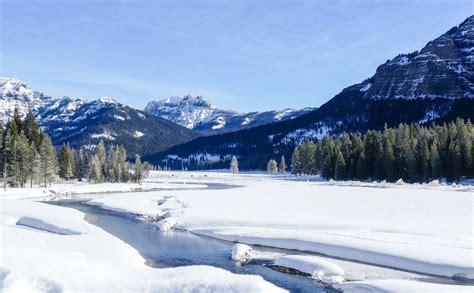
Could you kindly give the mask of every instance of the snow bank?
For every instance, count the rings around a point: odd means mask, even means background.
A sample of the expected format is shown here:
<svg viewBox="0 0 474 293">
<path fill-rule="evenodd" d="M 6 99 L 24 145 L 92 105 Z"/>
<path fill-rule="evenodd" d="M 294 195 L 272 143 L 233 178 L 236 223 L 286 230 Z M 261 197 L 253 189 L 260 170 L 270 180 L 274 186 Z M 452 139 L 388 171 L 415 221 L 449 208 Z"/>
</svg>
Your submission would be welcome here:
<svg viewBox="0 0 474 293">
<path fill-rule="evenodd" d="M 198 189 L 208 187 L 204 184 L 194 184 L 192 185 L 180 183 L 165 182 L 159 181 L 160 182 L 147 181 L 142 184 L 132 183 L 106 183 L 92 184 L 82 181 L 68 181 L 70 182 L 54 183 L 51 187 L 15 188 L 10 188 L 5 191 L 0 188 L 0 199 L 48 199 L 62 197 L 68 197 L 80 195 L 100 195 L 106 193 L 137 192 L 142 191 L 147 191 L 159 189 L 177 189 L 190 188 L 190 187 Z"/>
<path fill-rule="evenodd" d="M 93 200 L 107 208 L 120 208 L 137 213 L 154 211 L 158 214 L 170 216 L 177 222 L 176 226 L 195 233 L 235 242 L 314 252 L 369 263 L 418 272 L 451 277 L 457 274 L 471 276 L 474 271 L 472 226 L 474 195 L 472 187 L 453 188 L 449 186 L 436 186 L 424 184 L 385 184 L 346 182 L 301 182 L 290 180 L 283 180 L 264 175 L 243 174 L 234 176 L 222 173 L 212 174 L 208 172 L 180 173 L 164 172 L 162 176 L 175 180 L 227 182 L 245 187 L 223 190 L 179 190 L 106 196 Z"/>
<path fill-rule="evenodd" d="M 252 251 L 253 251 L 251 247 L 247 245 L 238 243 L 233 245 L 231 257 L 233 260 L 243 262 L 243 263 L 248 262 L 252 259 Z"/>
<path fill-rule="evenodd" d="M 193 266 L 165 269 L 154 269 L 144 265 L 145 261 L 135 249 L 101 229 L 84 221 L 84 214 L 75 210 L 26 200 L 0 200 L 2 211 L 0 215 L 1 246 L 0 261 L 0 291 L 5 292 L 278 292 L 283 291 L 258 276 L 246 275 L 237 275 L 224 270 L 208 266 Z M 79 233 L 56 233 L 65 229 Z M 19 220 L 26 222 L 27 226 L 18 224 Z"/>
<path fill-rule="evenodd" d="M 308 274 L 322 282 L 333 284 L 340 283 L 344 281 L 344 271 L 342 268 L 335 264 L 317 257 L 316 256 L 298 255 L 289 255 L 278 258 L 274 263 L 276 265 L 282 267 L 291 268 Z"/>
<path fill-rule="evenodd" d="M 372 280 L 370 281 L 366 281 L 350 282 L 334 285 L 334 287 L 341 290 L 345 293 L 372 293 L 381 292 L 385 293 L 394 292 L 427 293 L 435 292 L 440 293 L 464 293 L 462 292 L 470 293 L 474 290 L 472 286 L 450 284 L 434 283 L 422 282 L 410 280 Z"/>
</svg>

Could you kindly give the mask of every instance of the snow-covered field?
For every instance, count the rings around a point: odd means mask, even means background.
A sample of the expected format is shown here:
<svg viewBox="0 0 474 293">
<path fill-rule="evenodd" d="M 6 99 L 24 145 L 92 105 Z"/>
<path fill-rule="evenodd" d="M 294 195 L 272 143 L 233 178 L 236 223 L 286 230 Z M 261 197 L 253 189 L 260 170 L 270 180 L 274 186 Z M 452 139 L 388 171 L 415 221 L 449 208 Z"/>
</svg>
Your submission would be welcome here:
<svg viewBox="0 0 474 293">
<path fill-rule="evenodd" d="M 165 230 L 171 228 L 187 230 L 197 234 L 253 245 L 261 245 L 312 252 L 341 258 L 439 276 L 474 279 L 474 239 L 473 234 L 474 204 L 474 186 L 453 187 L 439 184 L 417 185 L 319 181 L 314 178 L 273 177 L 263 174 L 242 174 L 234 176 L 223 172 L 153 172 L 144 185 L 149 189 L 164 188 L 156 191 L 137 193 L 129 186 L 109 186 L 95 185 L 73 186 L 63 185 L 51 193 L 23 190 L 23 198 L 35 197 L 39 194 L 53 196 L 87 193 L 86 197 L 94 197 L 89 203 L 108 209 L 160 218 L 159 228 Z M 143 264 L 143 260 L 131 247 L 83 220 L 83 215 L 76 211 L 25 200 L 2 200 L 2 244 L 0 264 L 0 281 L 6 289 L 13 285 L 44 286 L 57 286 L 72 290 L 78 288 L 86 290 L 96 287 L 103 289 L 174 290 L 199 288 L 222 290 L 249 291 L 276 289 L 258 277 L 236 275 L 210 267 L 190 267 L 175 269 L 150 269 Z M 421 282 L 414 280 L 364 280 L 357 282 L 345 282 L 335 286 L 344 290 L 358 292 L 362 290 L 398 291 L 441 292 L 473 292 L 473 286 Z M 286 263 L 311 275 L 338 271 L 337 267 L 315 258 L 288 257 L 274 262 Z M 233 184 L 241 187 L 228 189 L 203 189 L 215 183 Z M 1 191 L 0 198 L 18 198 L 18 193 Z M 115 194 L 100 194 L 106 191 L 121 191 Z M 187 190 L 181 187 L 193 186 L 195 190 Z M 91 282 L 79 281 L 77 275 Z M 208 281 L 202 276 L 213 275 Z M 105 245 L 111 249 L 96 249 Z M 123 274 L 130 278 L 117 278 Z M 23 253 L 18 256 L 19 247 Z"/>
<path fill-rule="evenodd" d="M 143 213 L 164 217 L 168 227 L 187 230 L 197 234 L 253 245 L 260 245 L 313 252 L 358 261 L 439 276 L 473 279 L 474 271 L 473 222 L 474 190 L 472 186 L 453 187 L 449 185 L 435 184 L 416 185 L 344 182 L 304 181 L 277 177 L 273 178 L 263 174 L 254 175 L 246 174 L 235 176 L 224 173 L 191 172 L 187 173 L 157 172 L 155 178 L 201 182 L 220 182 L 239 185 L 243 187 L 225 190 L 162 191 L 149 193 L 106 196 L 92 200 L 91 204 L 98 204 L 110 209 L 119 209 L 138 214 Z"/>
<path fill-rule="evenodd" d="M 145 261 L 132 247 L 97 227 L 86 222 L 82 213 L 71 209 L 53 206 L 28 200 L 1 199 L 0 228 L 1 233 L 0 248 L 0 291 L 5 292 L 171 292 L 261 292 L 281 290 L 257 276 L 241 275 L 233 274 L 224 270 L 208 266 L 192 266 L 168 269 L 154 269 L 145 265 Z"/>
</svg>

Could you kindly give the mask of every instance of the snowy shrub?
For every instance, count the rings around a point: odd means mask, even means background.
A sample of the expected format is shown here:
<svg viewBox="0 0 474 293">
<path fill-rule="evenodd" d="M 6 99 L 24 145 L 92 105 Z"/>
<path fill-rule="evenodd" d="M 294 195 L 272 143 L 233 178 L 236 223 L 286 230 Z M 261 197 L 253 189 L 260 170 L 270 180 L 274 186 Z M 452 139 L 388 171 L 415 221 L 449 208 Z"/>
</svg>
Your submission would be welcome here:
<svg viewBox="0 0 474 293">
<path fill-rule="evenodd" d="M 440 186 L 440 184 L 439 180 L 434 180 L 430 181 L 427 185 L 432 186 Z"/>
<path fill-rule="evenodd" d="M 401 178 L 397 180 L 395 184 L 398 185 L 404 185 L 405 183 L 402 178 Z"/>
</svg>

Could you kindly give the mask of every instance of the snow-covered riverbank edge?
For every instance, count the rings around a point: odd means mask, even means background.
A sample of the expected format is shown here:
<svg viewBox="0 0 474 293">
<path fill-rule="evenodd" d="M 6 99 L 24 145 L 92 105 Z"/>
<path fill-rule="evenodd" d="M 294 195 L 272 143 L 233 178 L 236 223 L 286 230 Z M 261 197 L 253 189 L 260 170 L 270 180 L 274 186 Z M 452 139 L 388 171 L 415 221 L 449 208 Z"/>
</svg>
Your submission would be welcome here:
<svg viewBox="0 0 474 293">
<path fill-rule="evenodd" d="M 348 182 L 320 182 L 316 179 L 308 182 L 290 177 L 272 177 L 262 174 L 244 174 L 237 176 L 222 173 L 200 172 L 156 172 L 143 184 L 148 186 L 143 191 L 158 190 L 151 192 L 136 192 L 136 186 L 115 186 L 85 185 L 81 188 L 74 184 L 56 189 L 64 191 L 45 197 L 51 199 L 60 196 L 92 199 L 90 203 L 106 209 L 127 213 L 162 217 L 170 224 L 166 226 L 182 229 L 198 234 L 231 241 L 316 252 L 356 260 L 353 256 L 362 251 L 363 262 L 373 262 L 374 255 L 385 262 L 392 261 L 388 256 L 397 261 L 405 261 L 404 250 L 410 255 L 421 254 L 407 265 L 419 265 L 423 271 L 436 269 L 448 274 L 472 271 L 472 260 L 468 254 L 473 248 L 468 244 L 472 237 L 466 230 L 466 219 L 473 212 L 460 206 L 472 205 L 472 191 L 467 187 L 455 188 L 445 185 L 400 185 Z M 357 282 L 344 283 L 336 286 L 346 291 L 366 289 L 397 292 L 413 283 L 412 290 L 423 292 L 430 288 L 442 292 L 471 292 L 473 287 L 442 284 L 425 283 L 411 280 L 382 280 L 364 280 Z M 207 186 L 201 182 L 239 185 L 244 187 L 228 190 L 200 190 L 198 185 Z M 323 250 L 337 243 L 335 253 L 331 254 Z M 373 254 L 382 246 L 386 246 L 380 255 Z M 187 190 L 186 183 L 192 183 L 193 191 Z M 339 255 L 345 248 L 350 257 Z M 468 250 L 466 257 L 460 252 L 463 247 Z M 31 221 L 17 221 L 16 226 Z M 17 197 L 31 198 L 28 194 Z M 410 221 L 418 224 L 411 228 Z M 433 260 L 434 253 L 441 255 Z M 463 268 L 461 258 L 467 264 Z M 441 264 L 447 260 L 448 266 Z M 305 247 L 298 247 L 302 242 Z"/>
<path fill-rule="evenodd" d="M 162 172 L 161 177 L 191 182 L 203 180 L 242 185 L 246 187 L 231 190 L 193 191 L 164 191 L 135 195 L 132 200 L 128 194 L 93 199 L 91 204 L 101 205 L 109 209 L 119 208 L 135 214 L 148 210 L 150 215 L 163 217 L 167 227 L 172 227 L 215 238 L 236 242 L 320 253 L 341 258 L 439 276 L 472 278 L 473 267 L 472 224 L 473 186 L 455 186 L 440 184 L 405 184 L 338 182 L 330 182 L 289 177 L 272 177 L 262 174 L 245 174 L 234 176 L 223 173 L 199 172 Z M 449 289 L 446 284 L 437 284 L 440 291 L 472 290 L 472 287 L 459 286 Z M 423 288 L 419 283 L 414 287 Z"/>
<path fill-rule="evenodd" d="M 258 276 L 234 274 L 211 266 L 190 266 L 166 269 L 156 269 L 148 267 L 138 252 L 129 245 L 86 221 L 83 213 L 67 208 L 50 205 L 26 199 L 1 199 L 0 229 L 1 233 L 0 266 L 0 291 L 5 292 L 165 292 L 276 292 L 283 291 Z"/>
</svg>

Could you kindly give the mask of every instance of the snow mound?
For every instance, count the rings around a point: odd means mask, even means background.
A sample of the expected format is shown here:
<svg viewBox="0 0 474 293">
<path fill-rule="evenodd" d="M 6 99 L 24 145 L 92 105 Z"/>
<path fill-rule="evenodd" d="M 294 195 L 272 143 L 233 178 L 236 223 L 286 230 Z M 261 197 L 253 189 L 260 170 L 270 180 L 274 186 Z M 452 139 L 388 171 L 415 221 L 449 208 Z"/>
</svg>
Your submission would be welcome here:
<svg viewBox="0 0 474 293">
<path fill-rule="evenodd" d="M 436 283 L 421 282 L 413 280 L 389 280 L 373 280 L 367 281 L 347 282 L 334 285 L 335 288 L 341 290 L 345 293 L 369 293 L 382 292 L 386 293 L 393 292 L 408 292 L 415 293 L 438 292 L 443 292 L 447 293 L 454 292 L 460 293 L 467 292 L 473 293 L 473 287 L 471 286 Z"/>
<path fill-rule="evenodd" d="M 7 279 L 5 285 L 3 289 L 5 293 L 24 292 L 33 292 L 38 293 L 42 292 L 53 293 L 61 293 L 63 290 L 61 285 L 54 281 L 49 279 L 43 278 L 29 277 L 31 278 L 16 278 L 10 281 Z"/>
<path fill-rule="evenodd" d="M 233 245 L 232 250 L 232 259 L 236 261 L 244 262 L 249 262 L 252 258 L 252 249 L 250 246 L 243 244 L 238 243 Z"/>
<path fill-rule="evenodd" d="M 66 228 L 60 227 L 53 224 L 48 223 L 39 219 L 34 218 L 30 217 L 21 217 L 16 223 L 16 225 L 18 225 L 45 231 L 62 235 L 79 235 L 82 233 L 77 231 Z"/>
<path fill-rule="evenodd" d="M 167 218 L 162 220 L 158 222 L 157 223 L 157 228 L 161 231 L 165 232 L 170 230 L 178 223 L 172 218 Z"/>
<path fill-rule="evenodd" d="M 320 281 L 331 284 L 340 283 L 344 281 L 344 271 L 342 268 L 335 264 L 314 256 L 296 255 L 288 255 L 278 258 L 274 263 L 275 265 L 283 267 L 290 268 L 309 274 Z"/>
</svg>

